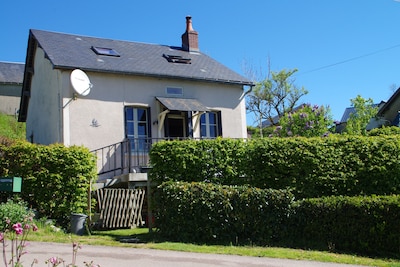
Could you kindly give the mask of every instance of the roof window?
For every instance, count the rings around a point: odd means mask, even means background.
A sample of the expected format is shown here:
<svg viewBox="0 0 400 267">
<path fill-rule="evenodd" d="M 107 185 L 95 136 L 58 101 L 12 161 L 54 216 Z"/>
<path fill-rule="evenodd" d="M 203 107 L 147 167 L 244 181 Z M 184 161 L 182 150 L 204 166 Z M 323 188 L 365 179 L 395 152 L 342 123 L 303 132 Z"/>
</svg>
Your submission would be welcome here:
<svg viewBox="0 0 400 267">
<path fill-rule="evenodd" d="M 187 64 L 191 64 L 191 59 L 189 58 L 185 58 L 181 56 L 175 55 L 171 55 L 163 54 L 163 57 L 167 59 L 169 61 L 167 62 L 176 63 Z"/>
<path fill-rule="evenodd" d="M 98 55 L 112 56 L 116 57 L 120 57 L 120 54 L 118 52 L 111 48 L 98 47 L 92 46 L 91 49 Z"/>
</svg>

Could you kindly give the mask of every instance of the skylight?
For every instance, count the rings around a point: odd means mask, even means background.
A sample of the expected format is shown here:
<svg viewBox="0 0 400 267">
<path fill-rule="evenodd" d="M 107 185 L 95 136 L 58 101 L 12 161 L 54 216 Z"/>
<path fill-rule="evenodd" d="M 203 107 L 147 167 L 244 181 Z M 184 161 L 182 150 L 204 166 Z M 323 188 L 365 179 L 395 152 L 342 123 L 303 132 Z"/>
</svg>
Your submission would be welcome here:
<svg viewBox="0 0 400 267">
<path fill-rule="evenodd" d="M 191 64 L 191 59 L 189 58 L 185 58 L 181 56 L 175 55 L 171 55 L 163 54 L 163 57 L 167 59 L 168 61 L 169 62 L 174 63 Z"/>
<path fill-rule="evenodd" d="M 120 54 L 118 52 L 111 48 L 98 47 L 92 46 L 91 48 L 96 54 L 101 55 L 109 56 L 120 57 Z"/>
</svg>

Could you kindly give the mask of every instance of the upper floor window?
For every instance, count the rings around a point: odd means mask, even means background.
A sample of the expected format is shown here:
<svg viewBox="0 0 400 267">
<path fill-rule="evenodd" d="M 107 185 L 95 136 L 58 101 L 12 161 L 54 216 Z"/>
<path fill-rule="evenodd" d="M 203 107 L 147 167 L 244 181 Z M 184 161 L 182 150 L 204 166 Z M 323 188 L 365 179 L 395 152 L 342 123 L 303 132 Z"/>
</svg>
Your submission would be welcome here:
<svg viewBox="0 0 400 267">
<path fill-rule="evenodd" d="M 183 88 L 177 87 L 167 87 L 166 90 L 166 94 L 169 96 L 183 96 Z"/>
<path fill-rule="evenodd" d="M 221 119 L 220 112 L 207 112 L 203 114 L 202 114 L 200 118 L 200 132 L 201 138 L 215 138 L 222 135 L 221 123 Z"/>
</svg>

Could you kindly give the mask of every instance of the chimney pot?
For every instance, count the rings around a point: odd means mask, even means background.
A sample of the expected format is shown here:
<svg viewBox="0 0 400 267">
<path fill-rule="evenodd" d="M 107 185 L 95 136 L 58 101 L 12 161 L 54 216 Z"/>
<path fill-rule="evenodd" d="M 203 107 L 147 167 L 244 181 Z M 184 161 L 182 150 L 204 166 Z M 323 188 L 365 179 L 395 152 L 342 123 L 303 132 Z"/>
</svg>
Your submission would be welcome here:
<svg viewBox="0 0 400 267">
<path fill-rule="evenodd" d="M 186 16 L 186 31 L 182 36 L 182 48 L 183 50 L 191 52 L 192 51 L 199 51 L 198 40 L 198 32 L 194 30 L 192 24 L 192 20 L 191 16 Z"/>
</svg>

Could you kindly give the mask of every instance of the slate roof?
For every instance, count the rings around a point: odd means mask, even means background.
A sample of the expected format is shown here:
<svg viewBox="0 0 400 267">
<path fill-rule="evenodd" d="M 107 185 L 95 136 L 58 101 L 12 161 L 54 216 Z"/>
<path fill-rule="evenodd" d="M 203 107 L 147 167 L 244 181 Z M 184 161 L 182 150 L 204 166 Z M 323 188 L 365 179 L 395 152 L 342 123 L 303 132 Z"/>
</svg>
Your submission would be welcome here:
<svg viewBox="0 0 400 267">
<path fill-rule="evenodd" d="M 1 62 L 0 62 L 0 84 L 22 84 L 23 80 L 24 72 L 24 66 L 26 66 L 22 63 Z"/>
<path fill-rule="evenodd" d="M 54 68 L 61 69 L 73 69 L 78 68 L 86 71 L 118 73 L 132 75 L 163 77 L 200 80 L 227 83 L 246 85 L 254 85 L 251 81 L 221 64 L 210 57 L 200 52 L 190 52 L 184 51 L 179 47 L 108 39 L 53 32 L 32 29 L 30 32 L 30 41 L 32 37 L 45 52 L 47 57 L 52 63 Z M 119 53 L 120 57 L 100 55 L 96 54 L 91 47 L 111 48 Z M 190 64 L 180 63 L 172 63 L 167 60 L 166 55 L 171 55 L 181 57 L 184 59 L 190 59 Z"/>
</svg>

